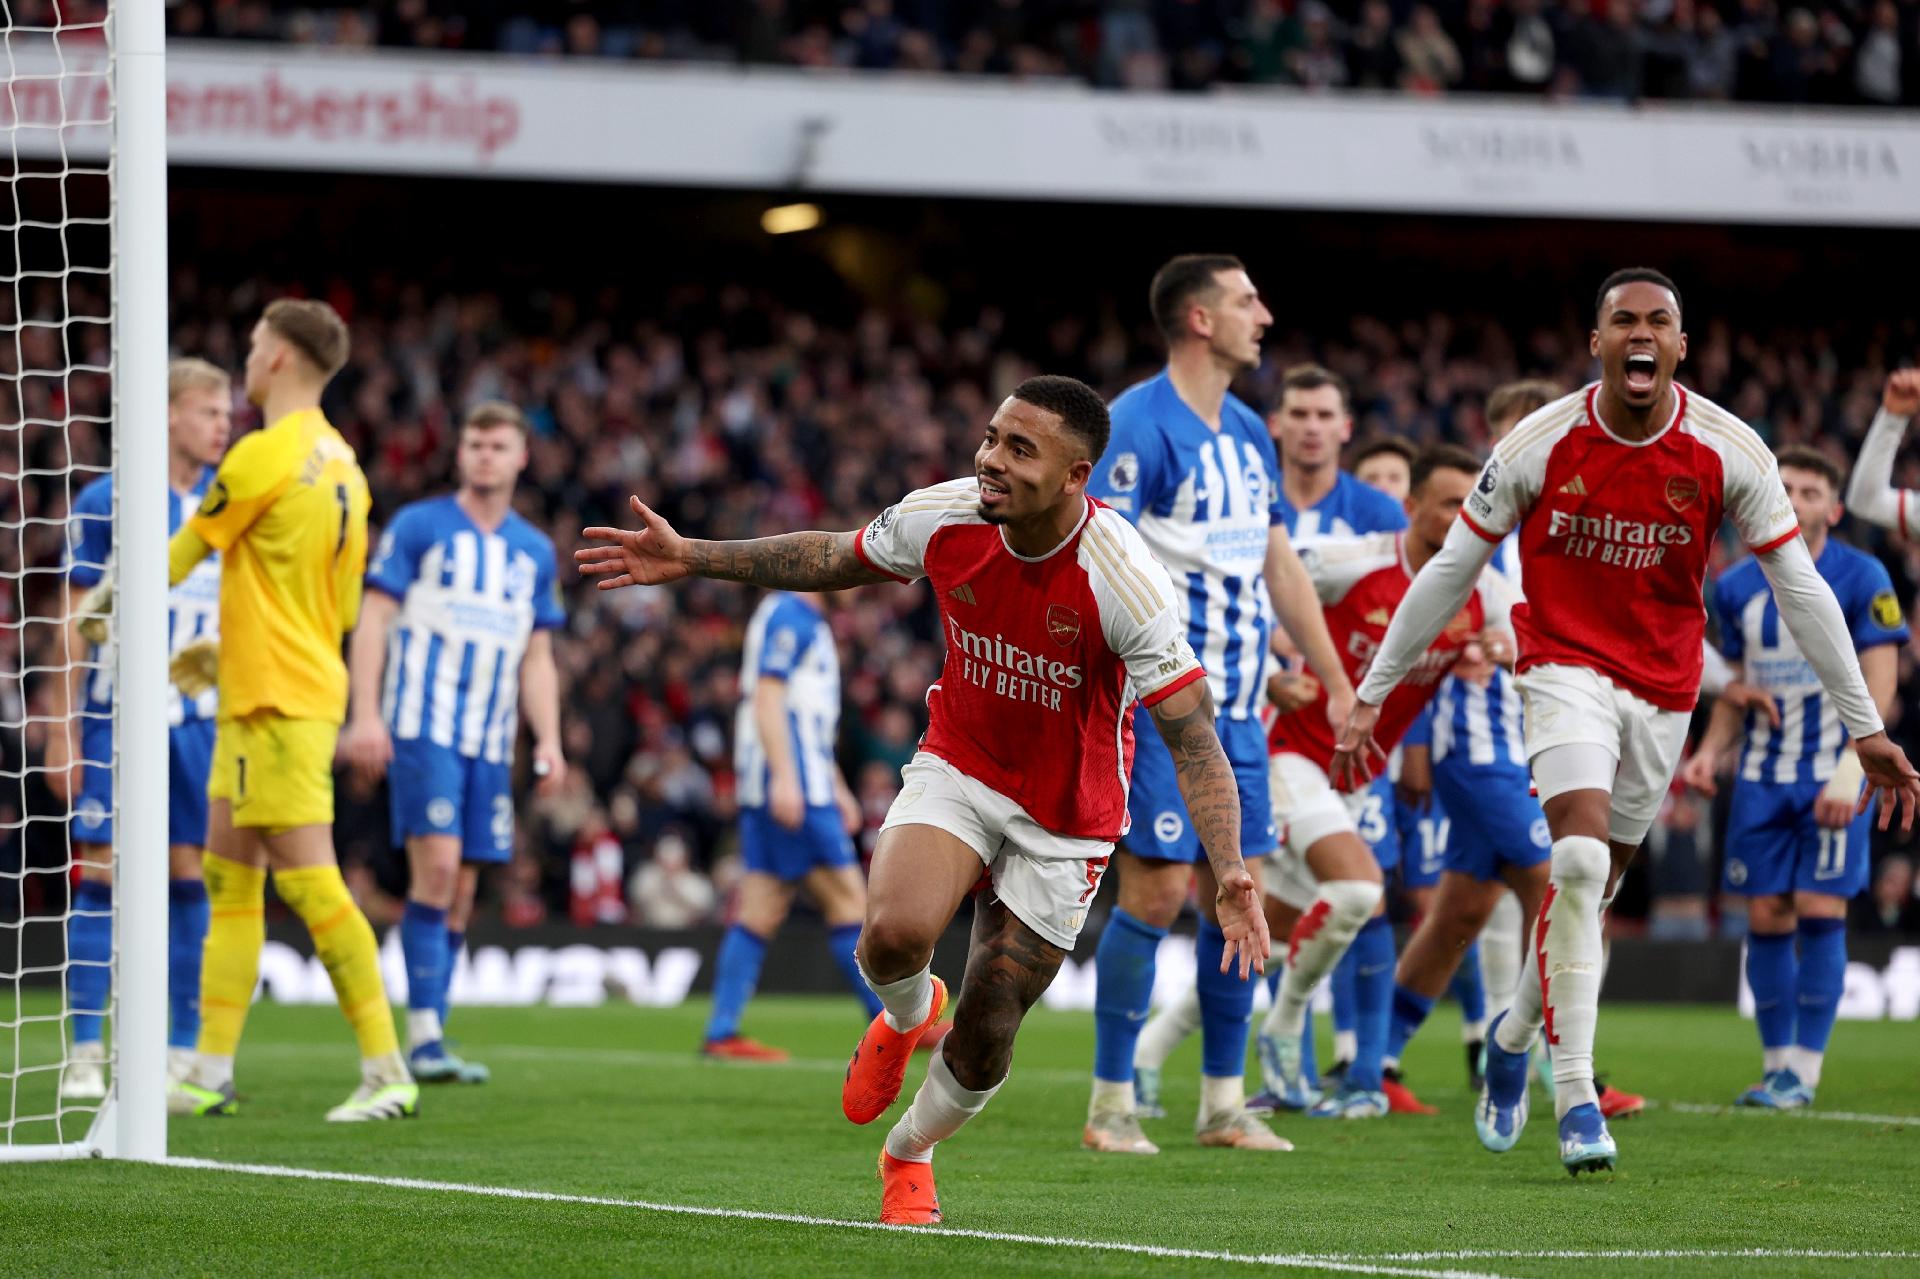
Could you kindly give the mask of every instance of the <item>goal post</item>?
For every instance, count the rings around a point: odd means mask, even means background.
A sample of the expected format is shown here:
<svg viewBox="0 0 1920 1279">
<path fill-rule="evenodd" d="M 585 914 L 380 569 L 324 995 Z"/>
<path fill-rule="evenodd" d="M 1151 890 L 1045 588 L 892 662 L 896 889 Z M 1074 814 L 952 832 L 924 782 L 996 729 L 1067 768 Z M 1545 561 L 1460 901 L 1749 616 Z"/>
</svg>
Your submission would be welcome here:
<svg viewBox="0 0 1920 1279">
<path fill-rule="evenodd" d="M 0 731 L 6 735 L 0 766 L 0 1162 L 88 1157 L 159 1159 L 166 1155 L 168 858 L 167 281 L 166 125 L 163 0 L 112 0 L 103 18 L 61 7 L 0 9 L 0 35 L 8 76 L 0 105 L 0 467 Z M 96 651 L 72 646 L 64 623 L 72 503 L 103 473 L 112 475 L 111 563 L 117 591 L 108 644 Z M 68 992 L 74 964 L 74 920 L 105 912 L 79 909 L 72 821 L 77 812 L 112 818 L 111 939 L 105 1000 L 78 1006 Z M 66 1098 L 77 1015 L 103 1011 L 107 1092 L 100 1101 Z M 111 683 L 112 748 L 82 745 L 81 723 L 105 724 L 106 716 L 66 702 L 70 680 L 104 704 Z M 50 757 L 56 736 L 111 778 L 87 791 Z"/>
</svg>

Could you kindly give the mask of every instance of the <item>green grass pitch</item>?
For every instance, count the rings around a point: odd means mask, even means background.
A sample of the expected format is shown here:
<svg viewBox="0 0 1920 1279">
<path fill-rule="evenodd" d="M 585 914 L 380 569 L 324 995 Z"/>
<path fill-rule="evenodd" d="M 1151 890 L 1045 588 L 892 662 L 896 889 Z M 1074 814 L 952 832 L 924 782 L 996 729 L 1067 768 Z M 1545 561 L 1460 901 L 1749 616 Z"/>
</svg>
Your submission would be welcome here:
<svg viewBox="0 0 1920 1279">
<path fill-rule="evenodd" d="M 913 1232 L 851 1228 L 878 1215 L 875 1157 L 892 1115 L 861 1130 L 838 1113 L 841 1066 L 861 1027 L 851 999 L 762 999 L 748 1010 L 749 1031 L 796 1054 L 785 1067 L 706 1063 L 693 1054 L 706 1008 L 460 1009 L 453 1027 L 469 1053 L 495 1069 L 488 1087 L 427 1089 L 418 1121 L 352 1127 L 320 1122 L 354 1082 L 354 1049 L 334 1009 L 258 1007 L 241 1058 L 242 1114 L 231 1120 L 174 1120 L 174 1156 L 595 1197 L 618 1204 L 506 1198 L 435 1188 L 293 1179 L 96 1161 L 0 1165 L 0 1271 L 51 1275 L 112 1273 L 505 1275 L 640 1274 L 1110 1275 L 1245 1272 L 1500 1275 L 1851 1276 L 1920 1274 L 1920 1120 L 1920 1034 L 1911 1024 L 1841 1024 L 1815 1117 L 1716 1112 L 1758 1073 L 1753 1027 L 1724 1008 L 1604 1006 L 1600 1065 L 1657 1105 L 1614 1129 L 1622 1147 L 1618 1174 L 1572 1182 L 1555 1159 L 1550 1103 L 1536 1090 L 1534 1120 L 1517 1151 L 1496 1158 L 1475 1143 L 1454 1015 L 1444 1007 L 1412 1049 L 1409 1078 L 1442 1115 L 1363 1122 L 1280 1120 L 1298 1150 L 1282 1156 L 1199 1150 L 1191 1141 L 1198 1047 L 1189 1043 L 1166 1071 L 1170 1118 L 1147 1125 L 1164 1150 L 1158 1158 L 1094 1156 L 1079 1149 L 1093 1034 L 1088 1015 L 1036 1012 L 1022 1032 L 1011 1080 L 989 1109 L 935 1158 L 946 1225 Z M 646 1204 L 822 1217 L 821 1223 L 678 1214 Z M 1176 1256 L 1093 1248 L 1096 1242 L 1175 1250 Z"/>
</svg>

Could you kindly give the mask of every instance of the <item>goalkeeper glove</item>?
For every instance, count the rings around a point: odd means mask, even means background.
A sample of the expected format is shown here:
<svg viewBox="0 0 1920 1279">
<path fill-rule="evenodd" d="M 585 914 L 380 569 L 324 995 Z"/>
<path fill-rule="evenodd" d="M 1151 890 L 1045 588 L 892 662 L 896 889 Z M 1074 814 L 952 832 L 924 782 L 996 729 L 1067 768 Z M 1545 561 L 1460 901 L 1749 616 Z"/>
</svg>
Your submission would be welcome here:
<svg viewBox="0 0 1920 1279">
<path fill-rule="evenodd" d="M 74 609 L 78 619 L 76 628 L 81 636 L 95 645 L 105 644 L 109 638 L 109 629 L 114 600 L 114 578 L 109 573 L 81 596 Z"/>
<path fill-rule="evenodd" d="M 218 676 L 219 648 L 217 640 L 202 638 L 190 642 L 172 657 L 169 668 L 170 680 L 184 697 L 195 698 L 216 686 Z"/>
</svg>

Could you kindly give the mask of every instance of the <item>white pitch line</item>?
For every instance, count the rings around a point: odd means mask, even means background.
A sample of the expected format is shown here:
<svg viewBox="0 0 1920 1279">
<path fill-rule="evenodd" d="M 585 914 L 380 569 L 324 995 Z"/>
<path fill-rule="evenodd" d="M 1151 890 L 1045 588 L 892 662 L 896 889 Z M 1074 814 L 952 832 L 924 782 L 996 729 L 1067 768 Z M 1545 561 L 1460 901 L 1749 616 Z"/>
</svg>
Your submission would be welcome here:
<svg viewBox="0 0 1920 1279">
<path fill-rule="evenodd" d="M 1215 1262 L 1289 1269 L 1316 1269 L 1358 1274 L 1404 1276 L 1414 1279 L 1503 1279 L 1483 1271 L 1414 1268 L 1351 1255 L 1251 1254 L 961 1228 L 900 1226 L 797 1214 L 670 1203 L 389 1176 L 177 1157 L 160 1161 L 175 1168 L 480 1196 L 514 1200 L 622 1208 L 672 1215 L 752 1221 L 820 1228 L 919 1234 L 929 1238 L 955 1237 L 1027 1246 L 1119 1253 L 1156 1259 Z"/>
<path fill-rule="evenodd" d="M 1782 1259 L 1845 1260 L 1890 1259 L 1920 1259 L 1920 1252 L 1892 1250 L 1840 1250 L 1755 1247 L 1739 1249 L 1607 1249 L 1487 1250 L 1475 1249 L 1394 1252 L 1371 1255 L 1374 1260 L 1400 1262 L 1468 1260 L 1553 1260 Z M 1354 1254 L 1327 1254 L 1333 1258 L 1344 1259 Z"/>
<path fill-rule="evenodd" d="M 1920 1116 L 1883 1115 L 1806 1109 L 1774 1110 L 1758 1107 L 1738 1107 L 1682 1102 L 1650 1102 L 1649 1107 L 1657 1106 L 1680 1113 L 1701 1115 L 1780 1116 L 1798 1119 L 1899 1126 L 1920 1126 Z"/>
</svg>

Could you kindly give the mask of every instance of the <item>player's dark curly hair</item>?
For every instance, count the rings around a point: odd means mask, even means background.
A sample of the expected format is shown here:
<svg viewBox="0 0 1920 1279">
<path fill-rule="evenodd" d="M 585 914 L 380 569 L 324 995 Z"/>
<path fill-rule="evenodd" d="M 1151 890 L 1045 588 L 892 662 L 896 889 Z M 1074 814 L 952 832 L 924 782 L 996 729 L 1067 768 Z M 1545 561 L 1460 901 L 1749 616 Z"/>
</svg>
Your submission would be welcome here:
<svg viewBox="0 0 1920 1279">
<path fill-rule="evenodd" d="M 1370 437 L 1355 447 L 1351 453 L 1348 469 L 1356 471 L 1369 459 L 1382 454 L 1391 454 L 1400 458 L 1411 467 L 1416 457 L 1416 450 L 1408 441 L 1396 436 L 1383 434 Z"/>
<path fill-rule="evenodd" d="M 1414 459 L 1411 466 L 1409 492 L 1418 493 L 1430 477 L 1438 470 L 1456 470 L 1471 476 L 1478 475 L 1482 468 L 1482 463 L 1476 454 L 1461 446 L 1448 443 L 1436 443 L 1423 448 Z"/>
<path fill-rule="evenodd" d="M 1149 304 L 1154 321 L 1168 342 L 1172 343 L 1186 336 L 1185 319 L 1188 306 L 1195 296 L 1218 288 L 1217 276 L 1220 272 L 1245 270 L 1243 263 L 1236 256 L 1221 254 L 1184 254 L 1172 258 L 1155 273 L 1149 287 Z"/>
<path fill-rule="evenodd" d="M 1601 284 L 1595 297 L 1594 312 L 1598 316 L 1605 306 L 1607 296 L 1612 290 L 1620 285 L 1637 282 L 1645 282 L 1654 284 L 1665 289 L 1673 296 L 1676 306 L 1684 313 L 1681 296 L 1677 286 L 1667 275 L 1656 269 L 1648 267 L 1630 267 L 1614 271 Z"/>
<path fill-rule="evenodd" d="M 1057 375 L 1039 375 L 1023 381 L 1012 393 L 1013 398 L 1060 416 L 1065 428 L 1085 444 L 1089 460 L 1098 460 L 1104 451 L 1110 435 L 1110 419 L 1106 403 L 1091 387 L 1072 377 Z"/>
</svg>

